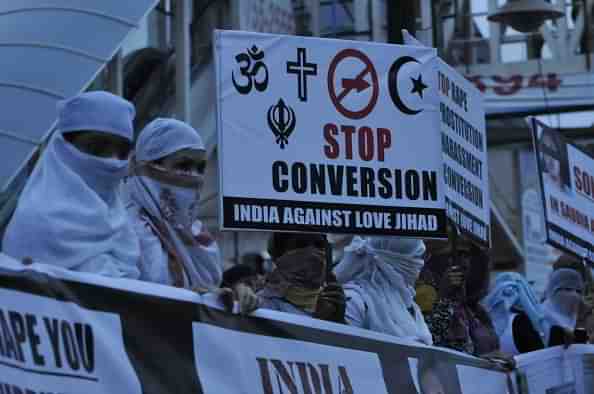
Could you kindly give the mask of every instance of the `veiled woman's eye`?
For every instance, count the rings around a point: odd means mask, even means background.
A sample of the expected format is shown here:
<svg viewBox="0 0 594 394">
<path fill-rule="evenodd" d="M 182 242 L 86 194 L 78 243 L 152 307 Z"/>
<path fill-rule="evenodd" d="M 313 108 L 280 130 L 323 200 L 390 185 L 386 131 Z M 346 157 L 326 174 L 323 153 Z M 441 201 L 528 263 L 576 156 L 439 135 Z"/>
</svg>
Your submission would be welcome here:
<svg viewBox="0 0 594 394">
<path fill-rule="evenodd" d="M 182 171 L 190 171 L 192 166 L 187 163 L 180 163 L 176 165 L 175 168 Z"/>
<path fill-rule="evenodd" d="M 201 161 L 196 164 L 196 169 L 198 172 L 200 174 L 204 173 L 206 165 L 206 161 Z"/>
<path fill-rule="evenodd" d="M 91 145 L 87 145 L 86 147 L 87 153 L 99 157 L 105 157 L 106 153 L 102 146 L 95 144 Z"/>
</svg>

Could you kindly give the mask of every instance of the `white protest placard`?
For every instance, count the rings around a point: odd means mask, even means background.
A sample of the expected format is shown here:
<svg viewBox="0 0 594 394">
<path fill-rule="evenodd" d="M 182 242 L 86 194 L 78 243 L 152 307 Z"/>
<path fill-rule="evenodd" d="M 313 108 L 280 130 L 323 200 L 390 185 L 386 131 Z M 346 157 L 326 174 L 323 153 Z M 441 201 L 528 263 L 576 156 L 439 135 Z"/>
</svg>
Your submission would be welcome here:
<svg viewBox="0 0 594 394">
<path fill-rule="evenodd" d="M 216 61 L 220 176 L 221 229 L 242 229 L 398 235 L 431 238 L 445 238 L 446 219 L 439 124 L 439 106 L 436 53 L 435 49 L 352 41 L 286 36 L 234 31 L 216 31 L 214 44 Z"/>
<path fill-rule="evenodd" d="M 567 142 L 560 132 L 547 126 L 534 118 L 529 118 L 529 122 L 531 126 L 545 210 L 545 218 L 547 230 L 547 241 L 555 247 L 575 255 L 594 261 L 594 159 L 587 154 L 578 147 Z"/>
<path fill-rule="evenodd" d="M 443 155 L 443 173 L 446 189 L 445 197 L 448 216 L 466 234 L 479 243 L 490 247 L 490 209 L 485 112 L 482 94 L 472 83 L 442 60 L 438 58 L 438 80 L 440 104 L 441 136 Z M 407 32 L 403 32 L 404 42 L 408 45 L 424 45 Z"/>
</svg>

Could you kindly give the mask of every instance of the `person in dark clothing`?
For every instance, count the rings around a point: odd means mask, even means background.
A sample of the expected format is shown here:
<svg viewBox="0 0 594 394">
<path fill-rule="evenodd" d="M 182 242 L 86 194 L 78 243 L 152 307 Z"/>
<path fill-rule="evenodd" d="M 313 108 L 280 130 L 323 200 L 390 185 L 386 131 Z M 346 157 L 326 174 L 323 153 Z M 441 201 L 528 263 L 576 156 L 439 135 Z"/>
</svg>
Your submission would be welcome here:
<svg viewBox="0 0 594 394">
<path fill-rule="evenodd" d="M 249 266 L 255 274 L 260 275 L 265 275 L 265 271 L 264 266 L 265 260 L 261 253 L 250 252 L 252 253 L 247 253 L 242 256 L 241 261 L 241 265 Z"/>
<path fill-rule="evenodd" d="M 488 293 L 490 265 L 489 256 L 477 247 L 469 243 L 457 245 L 456 261 L 450 245 L 438 247 L 432 243 L 432 253 L 419 277 L 416 288 L 417 294 L 417 301 L 422 309 L 436 346 L 446 347 L 478 356 L 484 356 L 499 350 L 499 341 L 490 318 L 488 314 L 479 302 Z"/>
<path fill-rule="evenodd" d="M 328 277 L 327 256 L 328 244 L 325 236 L 320 234 L 278 233 L 274 233 L 269 243 L 269 252 L 277 268 L 267 276 L 265 287 L 258 294 L 262 308 L 315 317 L 320 319 L 338 322 L 344 321 L 344 294 L 341 288 Z"/>
<path fill-rule="evenodd" d="M 346 324 L 346 320 L 345 318 L 347 299 L 343 287 L 338 282 L 334 273 L 328 271 L 326 278 L 326 283 L 318 299 L 316 309 L 313 316 L 319 319 L 339 323 Z"/>
<path fill-rule="evenodd" d="M 247 285 L 253 288 L 252 281 L 257 275 L 256 271 L 250 266 L 242 264 L 238 264 L 230 268 L 223 273 L 223 279 L 221 287 L 226 288 L 231 288 L 238 283 L 242 283 Z"/>
</svg>

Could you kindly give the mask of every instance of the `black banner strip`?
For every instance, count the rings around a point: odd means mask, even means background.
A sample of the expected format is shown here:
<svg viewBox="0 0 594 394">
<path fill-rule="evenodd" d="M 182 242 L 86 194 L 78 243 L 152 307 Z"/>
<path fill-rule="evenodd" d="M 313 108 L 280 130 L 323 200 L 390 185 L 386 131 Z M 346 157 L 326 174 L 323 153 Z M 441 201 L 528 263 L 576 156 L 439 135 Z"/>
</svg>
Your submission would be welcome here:
<svg viewBox="0 0 594 394">
<path fill-rule="evenodd" d="M 426 208 L 394 207 L 291 201 L 283 200 L 223 197 L 223 221 L 225 229 L 252 229 L 272 231 L 289 231 L 378 235 L 409 236 L 423 238 L 447 238 L 446 227 L 446 209 Z M 305 223 L 307 220 L 305 211 L 293 224 L 284 221 L 285 211 L 289 210 L 293 219 L 298 209 L 305 210 L 313 210 L 308 217 L 319 223 Z M 368 219 L 376 220 L 369 226 L 365 226 L 364 216 Z M 390 226 L 385 225 L 386 215 L 390 218 Z M 328 224 L 328 216 L 332 216 L 332 223 Z"/>
<path fill-rule="evenodd" d="M 551 222 L 546 222 L 547 232 L 547 242 L 553 246 L 559 249 L 574 255 L 581 259 L 585 257 L 585 258 L 594 263 L 594 248 L 590 243 L 567 231 L 561 227 Z M 587 256 L 581 255 L 579 251 L 572 247 L 569 243 L 572 243 L 588 252 Z M 551 232 L 556 233 L 563 238 L 563 241 L 559 240 L 552 236 Z"/>
<path fill-rule="evenodd" d="M 488 247 L 490 246 L 490 241 L 491 231 L 490 227 L 481 220 L 457 204 L 453 201 L 446 197 L 446 206 L 449 204 L 454 209 L 460 212 L 460 214 L 470 218 L 473 222 L 486 227 L 486 239 L 481 238 L 471 231 L 470 231 L 463 227 L 459 221 L 457 221 L 450 217 L 453 220 L 460 226 L 460 230 L 465 234 L 469 236 L 473 241 L 483 246 Z"/>
</svg>

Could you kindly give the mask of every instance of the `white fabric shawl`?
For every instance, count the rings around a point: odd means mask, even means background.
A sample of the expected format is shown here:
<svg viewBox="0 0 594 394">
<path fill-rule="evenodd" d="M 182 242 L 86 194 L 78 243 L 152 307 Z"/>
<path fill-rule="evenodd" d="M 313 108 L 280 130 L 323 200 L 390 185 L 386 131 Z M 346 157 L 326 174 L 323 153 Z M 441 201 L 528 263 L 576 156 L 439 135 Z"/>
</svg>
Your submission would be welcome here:
<svg viewBox="0 0 594 394">
<path fill-rule="evenodd" d="M 53 136 L 23 191 L 14 214 L 7 228 L 3 241 L 3 252 L 17 259 L 30 257 L 37 262 L 55 265 L 74 270 L 101 274 L 106 276 L 136 278 L 139 274 L 137 266 L 139 255 L 138 240 L 128 220 L 124 206 L 117 192 L 118 184 L 126 173 L 127 161 L 101 158 L 83 153 L 63 138 L 63 132 L 78 130 L 90 130 L 118 135 L 131 140 L 133 134 L 132 121 L 134 117 L 134 108 L 129 102 L 105 92 L 93 92 L 82 94 L 59 104 L 58 129 Z"/>
<path fill-rule="evenodd" d="M 421 240 L 407 239 L 395 237 L 375 237 L 367 239 L 355 237 L 350 245 L 345 248 L 343 259 L 334 270 L 339 282 L 346 285 L 345 290 L 352 299 L 348 301 L 347 311 L 357 310 L 357 316 L 353 316 L 352 323 L 367 329 L 421 342 L 428 345 L 432 345 L 432 336 L 424 320 L 421 310 L 414 300 L 415 293 L 414 288 L 416 280 L 424 264 L 422 256 L 426 248 Z M 347 312 L 347 320 L 351 314 Z"/>
</svg>

